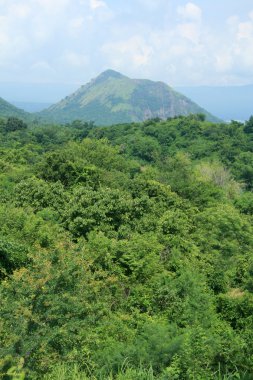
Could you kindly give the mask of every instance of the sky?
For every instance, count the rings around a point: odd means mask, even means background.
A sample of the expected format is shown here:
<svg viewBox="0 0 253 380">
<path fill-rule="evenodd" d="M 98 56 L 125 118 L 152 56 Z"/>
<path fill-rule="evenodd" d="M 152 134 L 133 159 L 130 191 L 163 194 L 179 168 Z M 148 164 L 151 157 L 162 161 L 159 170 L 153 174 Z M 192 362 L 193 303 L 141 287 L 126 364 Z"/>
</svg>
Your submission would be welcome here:
<svg viewBox="0 0 253 380">
<path fill-rule="evenodd" d="M 0 82 L 29 83 L 47 83 L 84 84 L 103 71 L 110 68 L 134 78 L 148 78 L 154 80 L 161 80 L 173 86 L 222 85 L 241 85 L 253 83 L 253 0 L 195 0 L 191 1 L 175 0 L 0 0 Z"/>
</svg>

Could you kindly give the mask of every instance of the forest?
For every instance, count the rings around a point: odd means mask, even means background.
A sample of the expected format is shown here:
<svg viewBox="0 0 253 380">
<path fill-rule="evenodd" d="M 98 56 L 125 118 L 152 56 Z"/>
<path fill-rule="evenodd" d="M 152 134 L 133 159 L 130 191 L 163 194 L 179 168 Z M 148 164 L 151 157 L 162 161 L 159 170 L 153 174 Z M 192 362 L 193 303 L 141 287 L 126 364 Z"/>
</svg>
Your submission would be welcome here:
<svg viewBox="0 0 253 380">
<path fill-rule="evenodd" d="M 206 120 L 203 114 L 165 119 L 154 119 L 143 122 L 100 127 L 91 122 L 75 121 L 66 125 L 41 125 L 35 122 L 26 123 L 15 117 L 0 119 L 0 379 L 7 380 L 206 380 L 253 379 L 253 116 L 247 122 L 213 123 Z"/>
</svg>

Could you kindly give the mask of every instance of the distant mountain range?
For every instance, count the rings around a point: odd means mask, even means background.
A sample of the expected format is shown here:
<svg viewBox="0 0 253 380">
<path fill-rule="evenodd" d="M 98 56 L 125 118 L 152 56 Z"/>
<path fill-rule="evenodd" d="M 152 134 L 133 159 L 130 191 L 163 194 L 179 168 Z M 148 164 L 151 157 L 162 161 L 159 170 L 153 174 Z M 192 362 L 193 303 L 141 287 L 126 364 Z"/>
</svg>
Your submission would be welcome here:
<svg viewBox="0 0 253 380">
<path fill-rule="evenodd" d="M 93 121 L 98 125 L 108 125 L 120 123 L 137 122 L 158 117 L 162 119 L 182 115 L 201 113 L 205 114 L 207 119 L 211 121 L 218 121 L 218 119 L 185 96 L 176 91 L 163 82 L 155 82 L 150 80 L 138 79 L 131 79 L 113 70 L 107 70 L 76 91 L 59 102 L 40 112 L 34 112 L 40 109 L 38 104 L 30 105 L 29 111 L 33 111 L 33 113 L 28 113 L 1 99 L 0 106 L 0 116 L 15 116 L 24 119 L 38 119 L 43 122 L 69 123 L 77 119 L 89 121 Z M 15 103 L 22 107 L 26 103 Z"/>
<path fill-rule="evenodd" d="M 137 79 L 131 79 L 113 70 L 107 70 L 69 96 L 45 110 L 37 114 L 43 120 L 52 121 L 62 123 L 70 122 L 76 119 L 89 120 L 93 121 L 98 125 L 107 125 L 119 123 L 134 122 L 142 121 L 148 119 L 158 117 L 162 119 L 179 115 L 184 115 L 202 113 L 206 115 L 207 119 L 214 121 L 218 120 L 204 109 L 200 107 L 185 96 L 177 92 L 163 82 L 154 82 L 149 80 Z"/>
</svg>

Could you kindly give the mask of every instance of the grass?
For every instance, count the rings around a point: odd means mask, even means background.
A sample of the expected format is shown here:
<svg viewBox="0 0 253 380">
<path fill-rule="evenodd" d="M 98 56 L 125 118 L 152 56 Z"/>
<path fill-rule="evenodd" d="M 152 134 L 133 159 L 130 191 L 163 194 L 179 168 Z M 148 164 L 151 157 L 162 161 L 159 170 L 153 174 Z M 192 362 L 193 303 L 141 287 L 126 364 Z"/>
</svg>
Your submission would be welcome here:
<svg viewBox="0 0 253 380">
<path fill-rule="evenodd" d="M 137 369 L 135 368 L 128 367 L 128 365 L 123 365 L 119 372 L 115 375 L 111 374 L 105 375 L 100 374 L 95 376 L 91 374 L 89 370 L 87 371 L 83 371 L 76 365 L 72 365 L 60 364 L 55 367 L 51 373 L 46 375 L 42 380 L 181 380 L 180 375 L 174 372 L 174 374 L 168 372 L 158 377 L 154 375 L 152 368 L 147 369 L 141 367 Z M 233 373 L 221 374 L 220 369 L 219 369 L 212 379 L 213 380 L 250 380 L 252 379 L 251 375 L 244 374 L 240 375 L 237 371 Z M 211 380 L 211 378 L 206 376 L 205 378 L 197 376 L 196 378 L 190 378 L 193 380 Z"/>
</svg>

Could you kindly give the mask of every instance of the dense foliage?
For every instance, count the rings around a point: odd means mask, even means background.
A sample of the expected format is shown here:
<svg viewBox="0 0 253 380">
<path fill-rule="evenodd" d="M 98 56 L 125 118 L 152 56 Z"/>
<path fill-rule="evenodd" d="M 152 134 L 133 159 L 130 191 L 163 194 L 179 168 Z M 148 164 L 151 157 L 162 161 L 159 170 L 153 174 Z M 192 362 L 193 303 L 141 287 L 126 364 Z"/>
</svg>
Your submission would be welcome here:
<svg viewBox="0 0 253 380">
<path fill-rule="evenodd" d="M 99 128 L 90 123 L 77 122 L 64 126 L 29 126 L 15 119 L 0 121 L 0 342 L 0 379 L 66 379 L 169 380 L 252 379 L 253 365 L 253 123 L 251 118 L 247 123 L 214 124 L 206 121 L 202 115 L 169 119 L 165 121 L 157 120 Z"/>
</svg>

